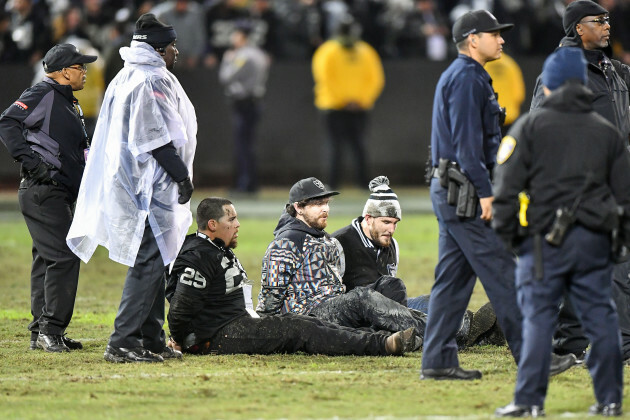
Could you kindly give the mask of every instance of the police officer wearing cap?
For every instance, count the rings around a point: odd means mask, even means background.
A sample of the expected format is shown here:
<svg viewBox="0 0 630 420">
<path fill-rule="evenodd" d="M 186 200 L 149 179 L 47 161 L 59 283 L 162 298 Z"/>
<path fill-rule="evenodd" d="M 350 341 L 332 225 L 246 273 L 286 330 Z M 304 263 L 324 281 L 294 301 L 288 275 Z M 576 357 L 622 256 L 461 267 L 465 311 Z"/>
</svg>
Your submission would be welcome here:
<svg viewBox="0 0 630 420">
<path fill-rule="evenodd" d="M 513 403 L 496 410 L 496 415 L 518 417 L 544 415 L 543 407 L 548 384 L 548 369 L 551 340 L 558 316 L 558 306 L 564 293 L 568 293 L 591 344 L 587 365 L 593 380 L 596 401 L 589 413 L 610 416 L 621 415 L 623 379 L 621 346 L 617 315 L 611 299 L 612 268 L 611 251 L 611 232 L 618 228 L 622 238 L 630 238 L 630 157 L 625 146 L 625 136 L 607 120 L 594 111 L 593 92 L 584 86 L 587 82 L 586 62 L 581 48 L 567 47 L 559 49 L 546 60 L 543 67 L 542 82 L 546 96 L 540 107 L 518 121 L 503 140 L 497 154 L 493 227 L 510 247 L 517 245 L 518 261 L 516 276 L 518 301 L 523 317 L 523 340 Z M 531 199 L 519 218 L 519 192 L 527 190 Z M 523 237 L 519 225 L 528 227 L 527 235 Z M 620 219 L 618 206 L 625 211 Z"/>
<path fill-rule="evenodd" d="M 500 140 L 500 108 L 493 90 L 490 77 L 483 67 L 488 62 L 500 58 L 504 41 L 500 33 L 511 28 L 513 24 L 500 24 L 492 14 L 484 10 L 476 10 L 465 14 L 456 21 L 452 31 L 459 55 L 442 75 L 436 88 L 433 110 L 431 144 L 434 170 L 430 192 L 434 210 L 439 224 L 439 260 L 435 270 L 435 281 L 431 293 L 422 362 L 421 379 L 453 379 L 468 380 L 481 378 L 481 371 L 462 369 L 459 365 L 455 337 L 471 296 L 478 276 L 495 310 L 498 322 L 504 333 L 515 361 L 519 360 L 521 341 L 521 315 L 513 309 L 517 306 L 513 279 L 514 261 L 490 227 L 492 197 L 491 174 Z M 450 173 L 473 193 L 473 203 L 466 216 L 457 215 L 457 203 L 449 204 L 445 179 L 438 179 L 438 172 L 444 177 Z"/>
<path fill-rule="evenodd" d="M 72 92 L 83 89 L 86 79 L 86 64 L 96 61 L 96 56 L 82 55 L 73 44 L 58 44 L 51 48 L 44 57 L 43 64 L 46 78 L 25 91 L 0 117 L 0 138 L 13 158 L 21 164 L 21 181 L 18 194 L 20 207 L 33 241 L 32 251 L 33 257 L 31 273 L 31 311 L 33 318 L 28 328 L 31 332 L 30 350 L 42 348 L 49 352 L 64 352 L 82 348 L 82 344 L 65 336 L 65 330 L 72 318 L 79 276 L 79 260 L 66 245 L 65 238 L 73 218 L 74 205 L 85 165 L 85 151 L 88 147 L 89 141 L 78 102 Z"/>
</svg>

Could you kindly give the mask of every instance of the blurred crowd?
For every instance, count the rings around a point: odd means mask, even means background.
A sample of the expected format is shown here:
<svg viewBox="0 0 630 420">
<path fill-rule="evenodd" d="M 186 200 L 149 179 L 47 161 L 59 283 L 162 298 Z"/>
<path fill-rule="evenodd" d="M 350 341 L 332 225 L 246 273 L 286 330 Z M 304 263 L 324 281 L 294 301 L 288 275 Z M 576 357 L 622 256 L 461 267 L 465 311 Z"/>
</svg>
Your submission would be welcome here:
<svg viewBox="0 0 630 420">
<path fill-rule="evenodd" d="M 106 83 L 122 64 L 118 56 L 118 47 L 128 45 L 134 22 L 142 13 L 153 12 L 163 21 L 173 25 L 177 31 L 180 60 L 188 68 L 216 66 L 229 45 L 229 37 L 236 22 L 248 18 L 253 25 L 252 40 L 277 60 L 309 60 L 317 47 L 331 36 L 338 22 L 349 12 L 362 27 L 362 38 L 374 47 L 383 59 L 422 57 L 434 60 L 446 60 L 456 55 L 450 36 L 451 23 L 468 10 L 488 9 L 501 21 L 517 23 L 515 29 L 505 34 L 508 48 L 513 55 L 545 55 L 553 51 L 563 34 L 562 13 L 570 0 L 230 0 L 0 0 L 0 63 L 38 63 L 49 48 L 56 43 L 71 42 L 83 49 L 94 48 L 107 65 L 104 70 Z M 623 24 L 630 15 L 630 0 L 600 0 L 601 5 L 610 11 L 614 54 L 625 62 L 630 64 L 630 26 Z"/>
</svg>

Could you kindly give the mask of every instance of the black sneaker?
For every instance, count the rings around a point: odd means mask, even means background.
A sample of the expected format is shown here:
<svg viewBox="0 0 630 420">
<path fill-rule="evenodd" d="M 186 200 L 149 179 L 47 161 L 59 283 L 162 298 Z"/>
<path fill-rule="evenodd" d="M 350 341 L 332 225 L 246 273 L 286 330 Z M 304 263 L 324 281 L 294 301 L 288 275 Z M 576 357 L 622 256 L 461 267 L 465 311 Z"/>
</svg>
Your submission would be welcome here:
<svg viewBox="0 0 630 420">
<path fill-rule="evenodd" d="M 104 359 L 109 362 L 116 363 L 148 362 L 162 362 L 165 360 L 159 355 L 151 352 L 141 347 L 136 347 L 131 349 L 127 348 L 119 348 L 108 345 L 104 354 Z"/>
<path fill-rule="evenodd" d="M 62 339 L 65 345 L 71 350 L 78 350 L 83 349 L 83 347 L 82 343 L 76 340 L 69 338 L 65 333 L 62 337 Z"/>
<path fill-rule="evenodd" d="M 61 335 L 51 334 L 44 334 L 40 332 L 37 339 L 36 344 L 38 347 L 42 348 L 47 352 L 58 352 L 56 353 L 65 352 L 69 352 L 70 350 L 64 343 Z"/>
<path fill-rule="evenodd" d="M 165 346 L 163 350 L 159 355 L 165 360 L 170 359 L 182 359 L 182 352 L 179 351 Z"/>
<path fill-rule="evenodd" d="M 589 409 L 589 415 L 615 416 L 622 416 L 622 407 L 621 403 L 601 404 L 598 403 L 593 405 Z"/>
<path fill-rule="evenodd" d="M 30 340 L 29 350 L 38 350 L 42 348 L 37 345 L 37 339 L 33 340 Z"/>
</svg>

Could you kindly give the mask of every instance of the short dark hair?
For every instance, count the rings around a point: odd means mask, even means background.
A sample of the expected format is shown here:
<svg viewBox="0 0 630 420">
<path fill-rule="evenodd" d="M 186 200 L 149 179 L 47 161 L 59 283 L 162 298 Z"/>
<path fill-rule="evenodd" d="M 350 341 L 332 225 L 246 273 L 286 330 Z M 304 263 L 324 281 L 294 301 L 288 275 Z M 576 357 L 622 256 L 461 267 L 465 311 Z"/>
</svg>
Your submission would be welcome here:
<svg viewBox="0 0 630 420">
<path fill-rule="evenodd" d="M 202 200 L 197 209 L 196 219 L 199 230 L 206 230 L 209 220 L 218 220 L 225 215 L 224 206 L 233 204 L 230 200 L 219 197 L 210 197 Z"/>
</svg>

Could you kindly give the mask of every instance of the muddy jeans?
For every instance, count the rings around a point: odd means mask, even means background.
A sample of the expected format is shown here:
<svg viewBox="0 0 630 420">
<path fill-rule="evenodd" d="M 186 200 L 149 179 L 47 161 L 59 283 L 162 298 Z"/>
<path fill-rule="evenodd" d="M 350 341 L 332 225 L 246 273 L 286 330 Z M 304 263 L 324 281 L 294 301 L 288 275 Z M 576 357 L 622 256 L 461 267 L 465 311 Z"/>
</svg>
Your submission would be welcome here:
<svg viewBox="0 0 630 420">
<path fill-rule="evenodd" d="M 358 287 L 345 294 L 333 297 L 326 300 L 313 309 L 309 314 L 323 320 L 348 327 L 358 328 L 367 327 L 373 330 L 382 330 L 392 332 L 402 331 L 411 327 L 415 328 L 419 336 L 423 338 L 426 324 L 426 314 L 412 310 L 398 303 L 367 287 Z"/>
</svg>

